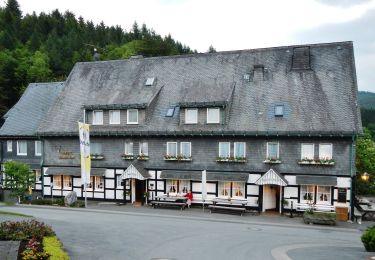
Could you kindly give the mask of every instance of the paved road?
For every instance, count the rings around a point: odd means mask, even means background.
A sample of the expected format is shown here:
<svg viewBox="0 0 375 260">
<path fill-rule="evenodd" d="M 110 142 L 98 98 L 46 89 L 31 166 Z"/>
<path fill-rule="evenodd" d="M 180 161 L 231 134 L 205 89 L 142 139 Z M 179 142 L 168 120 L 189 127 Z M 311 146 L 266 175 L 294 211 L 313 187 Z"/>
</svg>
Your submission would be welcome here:
<svg viewBox="0 0 375 260">
<path fill-rule="evenodd" d="M 203 213 L 186 215 L 176 210 L 171 209 L 160 211 L 137 212 L 136 210 L 123 212 L 77 209 L 79 210 L 64 209 L 13 207 L 7 207 L 3 210 L 32 215 L 53 226 L 54 229 L 66 248 L 72 259 L 190 259 L 266 259 L 364 259 L 375 254 L 370 254 L 365 251 L 360 240 L 361 232 L 354 229 L 325 227 L 321 226 L 280 224 L 277 217 L 268 223 L 257 222 L 250 216 L 228 216 Z"/>
</svg>

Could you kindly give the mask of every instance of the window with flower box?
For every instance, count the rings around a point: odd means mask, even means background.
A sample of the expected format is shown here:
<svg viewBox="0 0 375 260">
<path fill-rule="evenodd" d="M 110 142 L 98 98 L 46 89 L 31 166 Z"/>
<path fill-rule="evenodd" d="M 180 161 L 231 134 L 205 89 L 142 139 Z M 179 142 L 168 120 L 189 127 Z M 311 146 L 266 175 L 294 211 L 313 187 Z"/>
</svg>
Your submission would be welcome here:
<svg viewBox="0 0 375 260">
<path fill-rule="evenodd" d="M 180 145 L 180 153 L 183 159 L 187 159 L 191 158 L 191 142 L 181 142 Z"/>
<path fill-rule="evenodd" d="M 246 143 L 244 142 L 234 142 L 233 151 L 233 155 L 231 152 L 231 143 L 229 142 L 219 142 L 219 155 L 216 159 L 217 162 L 246 162 Z"/>
<path fill-rule="evenodd" d="M 277 142 L 268 142 L 267 145 L 267 151 L 265 163 L 281 163 L 279 156 L 279 143 Z"/>
<path fill-rule="evenodd" d="M 133 142 L 125 142 L 124 149 L 124 154 L 122 156 L 123 159 L 126 160 L 132 160 L 134 159 L 133 146 Z"/>
<path fill-rule="evenodd" d="M 239 161 L 242 160 L 246 160 L 246 146 L 245 142 L 234 142 L 234 158 Z"/>
<path fill-rule="evenodd" d="M 191 159 L 191 142 L 181 142 L 179 147 L 177 142 L 167 142 L 167 152 L 165 156 L 164 155 L 164 160 L 169 161 L 190 161 Z M 179 151 L 178 150 L 178 146 L 179 148 L 180 146 Z"/>
<path fill-rule="evenodd" d="M 172 158 L 177 158 L 177 142 L 167 142 L 167 156 L 170 156 Z"/>
<path fill-rule="evenodd" d="M 319 159 L 322 160 L 331 160 L 332 158 L 332 144 L 319 144 Z"/>
<path fill-rule="evenodd" d="M 90 156 L 92 160 L 100 160 L 104 159 L 103 153 L 102 150 L 102 145 L 103 144 L 99 143 L 92 142 L 90 145 Z"/>
<path fill-rule="evenodd" d="M 230 142 L 219 142 L 219 157 L 228 158 L 230 157 Z"/>
<path fill-rule="evenodd" d="M 149 155 L 148 150 L 148 143 L 146 142 L 140 142 L 139 145 L 139 153 L 137 157 L 138 160 L 148 160 L 149 158 L 148 153 Z"/>
</svg>

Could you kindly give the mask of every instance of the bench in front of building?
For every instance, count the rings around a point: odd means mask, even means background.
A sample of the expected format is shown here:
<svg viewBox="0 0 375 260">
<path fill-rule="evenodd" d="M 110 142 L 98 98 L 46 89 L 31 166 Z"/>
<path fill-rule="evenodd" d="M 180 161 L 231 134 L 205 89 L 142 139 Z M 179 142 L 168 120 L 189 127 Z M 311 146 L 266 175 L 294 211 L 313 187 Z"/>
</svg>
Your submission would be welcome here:
<svg viewBox="0 0 375 260">
<path fill-rule="evenodd" d="M 178 207 L 182 210 L 186 208 L 187 203 L 185 202 L 170 201 L 164 200 L 166 201 L 160 200 L 154 200 L 149 203 L 155 208 L 162 206 L 171 207 Z"/>
</svg>

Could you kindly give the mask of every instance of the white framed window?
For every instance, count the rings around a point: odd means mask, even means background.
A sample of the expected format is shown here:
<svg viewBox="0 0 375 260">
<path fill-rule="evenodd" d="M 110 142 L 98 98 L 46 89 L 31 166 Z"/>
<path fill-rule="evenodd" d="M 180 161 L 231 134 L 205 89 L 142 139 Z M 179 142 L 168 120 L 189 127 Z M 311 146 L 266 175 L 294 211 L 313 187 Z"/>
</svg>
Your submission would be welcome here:
<svg viewBox="0 0 375 260">
<path fill-rule="evenodd" d="M 220 108 L 207 108 L 207 122 L 208 124 L 213 123 L 220 123 Z"/>
<path fill-rule="evenodd" d="M 219 182 L 219 196 L 226 197 L 230 197 L 231 183 L 232 182 Z"/>
<path fill-rule="evenodd" d="M 232 182 L 232 196 L 235 197 L 239 197 L 243 198 L 244 196 L 244 183 L 240 182 Z"/>
<path fill-rule="evenodd" d="M 143 155 L 148 156 L 148 143 L 146 142 L 140 142 L 139 145 L 139 155 Z"/>
<path fill-rule="evenodd" d="M 71 189 L 72 187 L 72 176 L 64 175 L 63 178 L 63 188 L 66 189 Z"/>
<path fill-rule="evenodd" d="M 94 110 L 93 113 L 93 125 L 103 125 L 103 111 L 101 110 Z"/>
<path fill-rule="evenodd" d="M 42 178 L 41 171 L 42 170 L 37 170 L 39 169 L 35 170 L 34 169 L 35 177 L 35 181 L 36 183 L 40 183 L 42 181 L 41 176 Z"/>
<path fill-rule="evenodd" d="M 27 141 L 17 141 L 17 155 L 26 156 L 27 154 Z"/>
<path fill-rule="evenodd" d="M 317 203 L 322 204 L 331 204 L 331 187 L 329 186 L 317 186 Z"/>
<path fill-rule="evenodd" d="M 268 142 L 267 145 L 267 159 L 278 160 L 279 158 L 279 143 L 275 142 Z"/>
<path fill-rule="evenodd" d="M 319 144 L 319 159 L 332 159 L 332 144 Z"/>
<path fill-rule="evenodd" d="M 133 152 L 133 142 L 126 142 L 125 145 L 124 153 L 127 155 L 131 155 L 135 154 Z"/>
<path fill-rule="evenodd" d="M 123 188 L 122 181 L 123 181 L 122 176 L 123 175 L 116 175 L 116 188 L 119 189 Z"/>
<path fill-rule="evenodd" d="M 110 110 L 109 113 L 109 124 L 120 124 L 120 110 Z"/>
<path fill-rule="evenodd" d="M 138 109 L 128 109 L 127 112 L 127 124 L 138 124 Z"/>
<path fill-rule="evenodd" d="M 13 151 L 12 144 L 13 146 L 13 142 L 10 140 L 8 140 L 7 143 L 7 152 L 12 152 Z"/>
<path fill-rule="evenodd" d="M 167 180 L 167 191 L 166 189 L 167 193 L 177 193 L 178 191 L 178 180 Z"/>
<path fill-rule="evenodd" d="M 246 157 L 246 143 L 244 142 L 234 142 L 234 157 Z"/>
<path fill-rule="evenodd" d="M 185 124 L 197 124 L 198 122 L 198 109 L 194 108 L 186 108 L 185 111 Z"/>
<path fill-rule="evenodd" d="M 230 142 L 219 142 L 219 157 L 230 157 Z"/>
<path fill-rule="evenodd" d="M 36 142 L 35 140 L 35 155 L 37 156 L 41 156 L 42 154 L 42 146 L 41 141 L 37 140 Z"/>
<path fill-rule="evenodd" d="M 94 186 L 95 184 L 94 188 L 97 192 L 98 191 L 104 190 L 104 177 L 102 176 L 94 176 Z"/>
<path fill-rule="evenodd" d="M 175 156 L 176 158 L 177 154 L 177 142 L 167 142 L 167 155 L 170 156 Z"/>
<path fill-rule="evenodd" d="M 301 144 L 301 159 L 304 160 L 302 159 L 307 159 L 311 160 L 314 159 L 314 144 Z"/>
<path fill-rule="evenodd" d="M 187 193 L 190 189 L 190 181 L 186 180 L 180 180 L 179 185 L 179 192 L 183 193 Z"/>
<path fill-rule="evenodd" d="M 312 201 L 310 202 L 314 202 L 314 200 L 315 186 L 311 185 L 301 185 L 301 191 L 300 198 L 301 196 L 301 201 L 304 201 L 306 203 Z"/>
<path fill-rule="evenodd" d="M 191 142 L 181 142 L 180 145 L 180 154 L 185 157 L 191 157 Z"/>
<path fill-rule="evenodd" d="M 61 189 L 62 185 L 62 176 L 60 175 L 56 175 L 54 176 L 53 177 L 53 189 Z"/>
</svg>

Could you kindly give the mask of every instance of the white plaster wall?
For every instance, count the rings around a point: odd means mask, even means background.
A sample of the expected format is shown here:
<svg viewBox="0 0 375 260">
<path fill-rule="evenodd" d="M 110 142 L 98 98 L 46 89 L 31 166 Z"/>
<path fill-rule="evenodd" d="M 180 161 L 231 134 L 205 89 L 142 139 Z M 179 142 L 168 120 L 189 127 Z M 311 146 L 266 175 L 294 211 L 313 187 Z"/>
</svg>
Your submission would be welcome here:
<svg viewBox="0 0 375 260">
<path fill-rule="evenodd" d="M 259 195 L 259 186 L 257 185 L 248 185 L 247 188 L 247 195 Z"/>
<path fill-rule="evenodd" d="M 254 207 L 258 206 L 258 197 L 247 197 L 247 201 L 248 201 L 247 205 L 250 206 L 256 206 Z"/>
<path fill-rule="evenodd" d="M 65 196 L 70 192 L 72 191 L 68 191 L 64 190 L 63 192 L 63 196 Z"/>
<path fill-rule="evenodd" d="M 52 190 L 53 196 L 61 196 L 61 190 Z"/>
<path fill-rule="evenodd" d="M 115 182 L 113 179 L 106 179 L 105 184 L 106 188 L 114 188 Z"/>
<path fill-rule="evenodd" d="M 51 177 L 47 176 L 45 176 L 43 177 L 44 185 L 48 185 L 47 186 L 51 184 Z"/>
<path fill-rule="evenodd" d="M 36 183 L 35 185 L 35 189 L 40 190 L 42 189 L 42 187 L 41 183 Z"/>
<path fill-rule="evenodd" d="M 112 178 L 114 178 L 114 169 L 106 169 L 105 173 L 105 177 Z"/>
<path fill-rule="evenodd" d="M 351 180 L 350 178 L 342 177 L 337 177 L 337 187 L 342 188 L 350 188 L 351 186 Z"/>
<path fill-rule="evenodd" d="M 51 191 L 50 187 L 44 187 L 43 192 L 43 194 L 48 196 L 51 195 Z"/>
<path fill-rule="evenodd" d="M 164 182 L 162 181 L 158 181 L 157 184 L 157 189 L 159 190 L 163 190 L 164 188 Z"/>
<path fill-rule="evenodd" d="M 287 180 L 289 185 L 296 185 L 296 176 L 292 176 L 288 175 L 289 176 L 285 176 L 286 181 Z"/>
<path fill-rule="evenodd" d="M 248 183 L 255 183 L 255 181 L 256 181 L 262 176 L 259 174 L 249 174 Z"/>
<path fill-rule="evenodd" d="M 73 186 L 81 186 L 82 185 L 81 182 L 81 178 L 73 178 Z"/>
<path fill-rule="evenodd" d="M 116 190 L 116 199 L 123 199 L 123 190 Z"/>
<path fill-rule="evenodd" d="M 112 190 L 106 190 L 105 193 L 107 199 L 114 199 L 114 191 Z"/>
<path fill-rule="evenodd" d="M 101 192 L 101 193 L 96 192 L 94 195 L 95 198 L 104 198 L 104 193 Z"/>
<path fill-rule="evenodd" d="M 87 196 L 88 198 L 92 198 L 93 196 L 93 192 L 87 192 Z M 82 195 L 85 196 L 85 194 Z"/>
<path fill-rule="evenodd" d="M 151 179 L 154 179 L 155 177 L 155 171 L 148 171 L 148 172 L 151 177 Z"/>
<path fill-rule="evenodd" d="M 77 197 L 81 197 L 81 188 L 73 188 L 73 192 L 74 190 L 77 194 Z"/>
<path fill-rule="evenodd" d="M 298 197 L 298 187 L 285 187 L 284 190 L 284 198 L 297 197 Z"/>
<path fill-rule="evenodd" d="M 157 179 L 160 179 L 161 171 L 157 171 L 156 173 L 157 177 Z"/>
<path fill-rule="evenodd" d="M 216 184 L 212 183 L 206 183 L 206 189 L 207 193 L 210 192 L 216 192 Z M 192 191 L 195 192 L 201 192 L 202 190 L 202 183 L 198 182 L 200 183 L 193 183 L 192 187 Z"/>
</svg>

